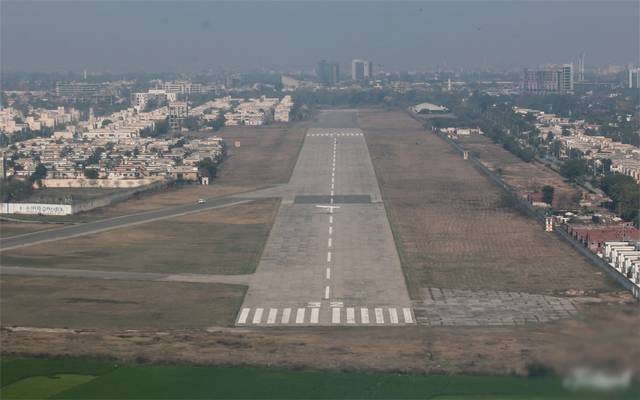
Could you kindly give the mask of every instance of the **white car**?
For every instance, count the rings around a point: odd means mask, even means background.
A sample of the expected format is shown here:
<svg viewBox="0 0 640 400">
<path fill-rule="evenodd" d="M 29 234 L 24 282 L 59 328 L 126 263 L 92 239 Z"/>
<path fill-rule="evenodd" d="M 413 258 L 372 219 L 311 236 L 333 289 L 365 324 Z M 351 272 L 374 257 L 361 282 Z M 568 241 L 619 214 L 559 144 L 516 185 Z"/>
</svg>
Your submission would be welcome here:
<svg viewBox="0 0 640 400">
<path fill-rule="evenodd" d="M 200 198 L 197 203 L 199 204 L 203 204 L 207 202 L 205 201 L 207 200 Z"/>
</svg>

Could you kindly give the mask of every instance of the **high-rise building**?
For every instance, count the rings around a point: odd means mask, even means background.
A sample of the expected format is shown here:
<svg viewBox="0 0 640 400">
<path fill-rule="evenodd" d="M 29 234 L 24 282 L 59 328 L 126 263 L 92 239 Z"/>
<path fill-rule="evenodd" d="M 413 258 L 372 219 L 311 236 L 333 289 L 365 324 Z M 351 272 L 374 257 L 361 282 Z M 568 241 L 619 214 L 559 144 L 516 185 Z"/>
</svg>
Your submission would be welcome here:
<svg viewBox="0 0 640 400">
<path fill-rule="evenodd" d="M 626 79 L 626 87 L 631 88 L 640 88 L 640 68 L 630 68 L 627 70 Z"/>
<path fill-rule="evenodd" d="M 524 91 L 528 92 L 545 93 L 572 93 L 574 89 L 573 68 L 573 64 L 563 64 L 565 65 L 553 66 L 537 69 L 525 69 L 522 87 Z"/>
<path fill-rule="evenodd" d="M 103 88 L 103 85 L 99 84 L 95 84 L 82 82 L 62 83 L 58 82 L 56 85 L 56 95 L 64 97 L 89 97 L 95 94 Z"/>
<path fill-rule="evenodd" d="M 324 85 L 331 86 L 336 85 L 339 81 L 339 65 L 334 62 L 329 62 L 325 60 L 321 60 L 317 65 L 316 71 L 318 82 Z"/>
<path fill-rule="evenodd" d="M 578 67 L 577 65 L 576 77 L 575 81 L 579 82 L 583 82 L 584 80 L 585 54 L 583 51 L 579 56 L 578 60 L 577 61 Z"/>
<path fill-rule="evenodd" d="M 368 80 L 372 78 L 373 74 L 371 61 L 363 60 L 356 60 L 358 59 L 352 61 L 352 80 L 357 81 Z"/>
</svg>

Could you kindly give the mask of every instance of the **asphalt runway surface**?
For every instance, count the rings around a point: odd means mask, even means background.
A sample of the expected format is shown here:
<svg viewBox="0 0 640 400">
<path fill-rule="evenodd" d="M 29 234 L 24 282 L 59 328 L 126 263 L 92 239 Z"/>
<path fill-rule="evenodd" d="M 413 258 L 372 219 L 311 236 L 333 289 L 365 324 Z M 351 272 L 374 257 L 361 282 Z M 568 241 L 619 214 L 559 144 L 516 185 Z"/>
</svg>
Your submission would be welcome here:
<svg viewBox="0 0 640 400">
<path fill-rule="evenodd" d="M 249 289 L 236 321 L 239 326 L 286 326 L 343 325 L 390 326 L 416 323 L 399 259 L 363 133 L 355 124 L 355 113 L 346 111 L 333 111 L 321 113 L 319 123 L 308 131 L 290 182 L 282 193 L 283 199 L 257 270 L 250 281 Z M 340 207 L 334 209 L 317 207 L 318 205 Z"/>
</svg>

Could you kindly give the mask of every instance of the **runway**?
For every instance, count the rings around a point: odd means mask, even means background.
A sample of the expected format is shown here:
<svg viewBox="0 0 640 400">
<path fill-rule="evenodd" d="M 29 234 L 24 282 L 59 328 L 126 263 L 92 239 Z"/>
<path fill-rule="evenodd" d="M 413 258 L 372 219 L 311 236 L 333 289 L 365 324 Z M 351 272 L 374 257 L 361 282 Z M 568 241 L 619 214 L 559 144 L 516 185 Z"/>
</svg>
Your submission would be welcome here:
<svg viewBox="0 0 640 400">
<path fill-rule="evenodd" d="M 337 111 L 323 114 L 319 126 L 309 129 L 287 190 L 283 194 L 281 205 L 256 272 L 250 281 L 249 289 L 236 321 L 240 326 L 315 325 L 387 325 L 414 324 L 415 320 L 392 234 L 362 130 L 355 127 L 353 112 Z M 318 208 L 317 205 L 340 207 L 335 209 Z M 341 123 L 348 126 L 340 128 L 335 126 Z"/>
</svg>

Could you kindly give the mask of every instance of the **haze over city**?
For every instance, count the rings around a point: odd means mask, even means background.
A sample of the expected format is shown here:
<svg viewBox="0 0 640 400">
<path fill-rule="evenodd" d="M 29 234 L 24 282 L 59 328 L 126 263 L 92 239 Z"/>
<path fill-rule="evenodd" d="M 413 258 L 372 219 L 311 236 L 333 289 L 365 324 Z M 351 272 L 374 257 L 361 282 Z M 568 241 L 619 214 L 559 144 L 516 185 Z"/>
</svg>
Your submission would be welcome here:
<svg viewBox="0 0 640 400">
<path fill-rule="evenodd" d="M 0 0 L 0 397 L 4 399 L 496 399 L 637 399 L 640 387 L 640 1 L 214 1 L 142 0 L 34 1 Z"/>
<path fill-rule="evenodd" d="M 525 1 L 381 2 L 222 2 L 190 1 L 181 2 L 153 1 L 75 1 L 61 2 L 4 0 L 1 5 L 1 22 L 2 66 L 5 71 L 80 71 L 86 69 L 96 72 L 182 71 L 187 72 L 221 68 L 263 68 L 278 67 L 299 68 L 314 64 L 319 57 L 335 60 L 346 65 L 354 57 L 368 58 L 387 68 L 437 67 L 510 69 L 567 59 L 585 51 L 591 66 L 634 63 L 638 58 L 638 1 L 563 1 L 557 2 Z"/>
</svg>

